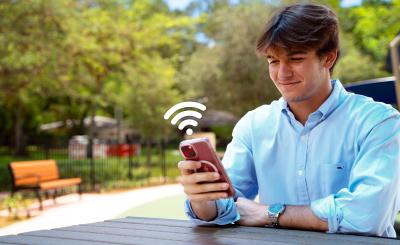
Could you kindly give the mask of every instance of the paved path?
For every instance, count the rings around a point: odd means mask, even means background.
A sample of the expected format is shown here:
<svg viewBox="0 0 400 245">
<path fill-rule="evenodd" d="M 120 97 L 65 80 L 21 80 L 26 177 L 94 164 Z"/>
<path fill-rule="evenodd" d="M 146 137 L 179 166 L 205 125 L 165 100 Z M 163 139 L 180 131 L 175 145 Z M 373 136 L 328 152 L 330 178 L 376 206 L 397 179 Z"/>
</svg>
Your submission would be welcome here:
<svg viewBox="0 0 400 245">
<path fill-rule="evenodd" d="M 83 194 L 81 201 L 78 194 L 71 194 L 57 198 L 57 204 L 54 204 L 52 200 L 46 200 L 44 203 L 44 211 L 39 214 L 35 217 L 25 221 L 22 221 L 0 229 L 0 235 L 16 234 L 36 230 L 49 229 L 68 226 L 101 221 L 114 218 L 118 215 L 132 208 L 157 199 L 169 196 L 183 194 L 182 186 L 176 184 L 174 185 L 168 185 L 146 188 L 111 194 Z"/>
</svg>

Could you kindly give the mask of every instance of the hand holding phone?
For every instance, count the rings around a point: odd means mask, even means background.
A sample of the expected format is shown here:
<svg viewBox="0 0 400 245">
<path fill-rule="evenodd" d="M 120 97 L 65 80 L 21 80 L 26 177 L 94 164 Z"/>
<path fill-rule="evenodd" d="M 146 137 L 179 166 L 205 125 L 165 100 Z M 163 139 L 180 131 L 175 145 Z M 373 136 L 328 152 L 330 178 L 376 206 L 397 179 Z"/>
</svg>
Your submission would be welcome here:
<svg viewBox="0 0 400 245">
<path fill-rule="evenodd" d="M 186 160 L 191 161 L 196 161 L 201 163 L 201 167 L 193 170 L 194 173 L 215 172 L 219 173 L 219 178 L 211 182 L 214 183 L 228 183 L 228 188 L 224 191 L 227 193 L 227 197 L 233 197 L 235 193 L 234 189 L 228 176 L 222 164 L 216 154 L 207 138 L 197 138 L 195 139 L 185 140 L 181 142 L 179 148 L 182 155 Z M 204 182 L 199 182 L 196 184 L 210 183 L 210 181 L 206 181 Z M 209 192 L 217 192 L 222 190 L 212 190 Z"/>
</svg>

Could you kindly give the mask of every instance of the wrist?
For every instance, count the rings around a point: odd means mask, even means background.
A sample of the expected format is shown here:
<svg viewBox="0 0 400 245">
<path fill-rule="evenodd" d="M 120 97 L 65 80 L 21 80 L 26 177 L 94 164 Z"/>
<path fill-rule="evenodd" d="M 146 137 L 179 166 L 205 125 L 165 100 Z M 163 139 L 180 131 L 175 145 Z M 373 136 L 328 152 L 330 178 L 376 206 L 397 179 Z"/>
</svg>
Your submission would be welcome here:
<svg viewBox="0 0 400 245">
<path fill-rule="evenodd" d="M 190 200 L 189 202 L 192 210 L 198 219 L 204 220 L 205 221 L 209 221 L 214 220 L 217 216 L 218 213 L 217 210 L 216 202 L 207 200 L 208 201 L 194 201 Z"/>
<path fill-rule="evenodd" d="M 280 227 L 280 218 L 283 214 L 286 208 L 285 204 L 277 203 L 275 204 L 273 204 L 268 207 L 267 212 L 266 212 L 269 218 L 270 224 L 268 225 L 271 225 L 276 228 Z"/>
<path fill-rule="evenodd" d="M 265 219 L 265 225 L 263 226 L 272 226 L 272 221 L 273 223 L 272 219 L 268 213 L 268 211 L 270 207 L 270 205 L 267 205 L 265 209 L 264 208 L 264 213 L 266 218 Z"/>
<path fill-rule="evenodd" d="M 268 210 L 269 206 L 265 205 L 260 205 L 259 208 L 258 215 L 255 217 L 257 226 L 267 226 L 271 225 L 271 219 L 270 219 L 266 210 Z"/>
</svg>

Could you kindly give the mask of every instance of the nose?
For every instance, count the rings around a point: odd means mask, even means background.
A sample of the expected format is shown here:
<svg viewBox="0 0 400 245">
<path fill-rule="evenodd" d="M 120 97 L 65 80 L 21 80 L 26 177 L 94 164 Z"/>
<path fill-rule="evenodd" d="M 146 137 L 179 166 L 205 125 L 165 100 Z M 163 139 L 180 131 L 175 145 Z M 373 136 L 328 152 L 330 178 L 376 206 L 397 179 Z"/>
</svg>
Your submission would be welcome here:
<svg viewBox="0 0 400 245">
<path fill-rule="evenodd" d="M 278 80 L 280 81 L 284 81 L 292 79 L 293 73 L 292 69 L 288 65 L 283 62 L 282 61 L 279 65 L 278 74 Z"/>
</svg>

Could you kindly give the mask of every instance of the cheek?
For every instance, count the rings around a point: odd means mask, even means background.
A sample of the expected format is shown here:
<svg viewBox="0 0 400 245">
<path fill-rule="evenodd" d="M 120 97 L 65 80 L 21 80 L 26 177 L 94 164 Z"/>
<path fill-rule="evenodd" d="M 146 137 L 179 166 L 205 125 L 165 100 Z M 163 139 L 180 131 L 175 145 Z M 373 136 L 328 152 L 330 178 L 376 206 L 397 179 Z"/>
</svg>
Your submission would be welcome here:
<svg viewBox="0 0 400 245">
<path fill-rule="evenodd" d="M 270 78 L 275 82 L 276 78 L 275 80 L 277 73 L 277 72 L 276 68 L 270 66 L 269 69 L 268 68 Z"/>
<path fill-rule="evenodd" d="M 297 67 L 294 69 L 294 73 L 299 80 L 307 81 L 311 79 L 315 72 L 314 73 L 313 67 L 305 65 Z"/>
</svg>

